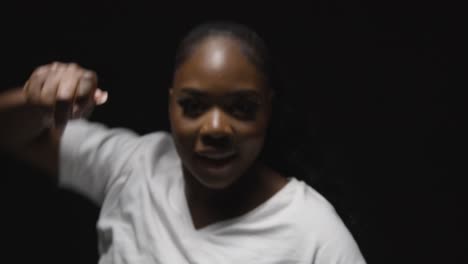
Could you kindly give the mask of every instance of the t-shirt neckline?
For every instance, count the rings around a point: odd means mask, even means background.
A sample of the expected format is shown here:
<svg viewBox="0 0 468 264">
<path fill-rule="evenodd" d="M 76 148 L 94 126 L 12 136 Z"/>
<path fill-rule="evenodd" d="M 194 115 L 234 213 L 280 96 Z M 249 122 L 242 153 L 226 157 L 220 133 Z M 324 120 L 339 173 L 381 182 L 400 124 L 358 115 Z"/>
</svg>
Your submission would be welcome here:
<svg viewBox="0 0 468 264">
<path fill-rule="evenodd" d="M 195 228 L 188 204 L 187 198 L 184 190 L 185 188 L 185 183 L 182 175 L 179 179 L 180 179 L 178 191 L 179 200 L 181 204 L 182 212 L 191 231 L 201 234 L 206 233 L 211 233 L 219 229 L 241 221 L 251 217 L 259 213 L 264 210 L 287 193 L 289 189 L 293 188 L 297 181 L 294 177 L 287 177 L 287 183 L 279 190 L 265 201 L 253 209 L 239 216 L 232 218 L 224 220 L 219 221 L 208 225 L 198 229 Z"/>
</svg>

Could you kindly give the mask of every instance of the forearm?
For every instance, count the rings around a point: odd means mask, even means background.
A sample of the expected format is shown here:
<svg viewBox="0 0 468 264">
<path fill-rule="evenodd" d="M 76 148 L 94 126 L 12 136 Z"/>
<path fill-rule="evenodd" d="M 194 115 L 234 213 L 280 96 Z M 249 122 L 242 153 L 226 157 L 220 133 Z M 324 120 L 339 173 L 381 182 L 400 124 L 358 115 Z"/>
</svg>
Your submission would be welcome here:
<svg viewBox="0 0 468 264">
<path fill-rule="evenodd" d="M 26 103 L 26 98 L 21 88 L 14 88 L 0 93 L 0 113 L 1 113 L 17 106 L 25 105 Z"/>
<path fill-rule="evenodd" d="M 15 150 L 23 147 L 37 138 L 45 131 L 46 127 L 45 116 L 40 107 L 29 104 L 24 93 L 21 88 L 17 88 L 6 91 L 0 94 L 0 148 L 8 150 Z"/>
</svg>

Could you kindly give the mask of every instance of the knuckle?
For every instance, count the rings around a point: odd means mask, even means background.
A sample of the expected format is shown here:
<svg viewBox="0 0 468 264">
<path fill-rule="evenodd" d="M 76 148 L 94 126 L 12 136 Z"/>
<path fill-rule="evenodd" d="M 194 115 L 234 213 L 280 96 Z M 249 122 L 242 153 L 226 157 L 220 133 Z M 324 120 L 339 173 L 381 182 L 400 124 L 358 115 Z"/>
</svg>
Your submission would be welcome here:
<svg viewBox="0 0 468 264">
<path fill-rule="evenodd" d="M 60 77 L 55 71 L 54 73 L 48 74 L 45 80 L 44 79 L 43 89 L 49 89 L 49 86 L 56 85 L 58 82 L 60 78 Z"/>
<path fill-rule="evenodd" d="M 57 95 L 59 96 L 61 100 L 71 100 L 73 96 L 75 93 L 75 87 L 71 85 L 66 85 L 68 86 L 63 86 L 59 87 L 58 92 L 57 90 Z"/>
<path fill-rule="evenodd" d="M 50 64 L 50 70 L 54 71 L 63 70 L 65 67 L 67 65 L 61 62 L 55 61 Z"/>
<path fill-rule="evenodd" d="M 69 72 L 71 76 L 72 76 L 78 80 L 81 78 L 84 72 L 84 69 L 80 67 L 75 67 L 77 68 L 69 68 Z"/>
<path fill-rule="evenodd" d="M 76 86 L 75 82 L 71 80 L 67 80 L 62 83 L 61 84 L 59 87 L 57 92 L 62 95 L 67 95 L 74 92 L 76 90 Z"/>
<path fill-rule="evenodd" d="M 74 69 L 80 69 L 81 68 L 79 64 L 72 62 L 73 63 L 69 63 L 68 66 L 69 68 Z"/>
<path fill-rule="evenodd" d="M 97 75 L 96 72 L 95 72 L 91 70 L 84 70 L 83 74 L 82 75 L 83 78 L 88 79 L 95 79 Z"/>
<path fill-rule="evenodd" d="M 44 75 L 48 72 L 49 68 L 49 66 L 45 65 L 43 65 L 39 67 L 34 70 L 32 76 L 35 77 L 40 77 Z"/>
</svg>

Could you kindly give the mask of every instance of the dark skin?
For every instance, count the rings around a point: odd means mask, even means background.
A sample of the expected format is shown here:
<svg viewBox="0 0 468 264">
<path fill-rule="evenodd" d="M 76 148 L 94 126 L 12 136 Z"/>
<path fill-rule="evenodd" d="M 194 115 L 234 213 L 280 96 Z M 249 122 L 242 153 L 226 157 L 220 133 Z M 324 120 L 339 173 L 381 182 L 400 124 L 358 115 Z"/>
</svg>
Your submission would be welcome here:
<svg viewBox="0 0 468 264">
<path fill-rule="evenodd" d="M 186 187 L 185 191 L 194 226 L 198 229 L 217 222 L 245 214 L 269 199 L 287 183 L 287 179 L 259 161 L 258 156 L 263 146 L 271 114 L 271 102 L 273 94 L 266 85 L 263 74 L 255 67 L 243 53 L 239 42 L 233 38 L 217 36 L 207 38 L 197 45 L 188 58 L 175 72 L 169 100 L 169 113 L 171 124 L 171 130 L 177 149 L 182 161 Z M 204 156 L 198 153 L 209 153 Z"/>
</svg>

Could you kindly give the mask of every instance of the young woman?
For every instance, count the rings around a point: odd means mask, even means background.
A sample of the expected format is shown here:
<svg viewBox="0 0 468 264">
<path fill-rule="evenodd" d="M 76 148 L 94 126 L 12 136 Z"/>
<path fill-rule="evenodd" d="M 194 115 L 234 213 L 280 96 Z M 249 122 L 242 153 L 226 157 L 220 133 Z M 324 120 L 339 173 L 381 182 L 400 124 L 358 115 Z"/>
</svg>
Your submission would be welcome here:
<svg viewBox="0 0 468 264">
<path fill-rule="evenodd" d="M 360 264 L 365 262 L 356 243 L 330 203 L 311 187 L 292 175 L 284 175 L 267 163 L 265 146 L 275 112 L 275 84 L 270 61 L 264 43 L 253 31 L 241 25 L 229 23 L 209 23 L 195 28 L 182 42 L 177 54 L 172 85 L 169 91 L 169 116 L 172 133 L 158 132 L 140 136 L 127 129 L 109 129 L 102 125 L 89 122 L 80 117 L 107 99 L 107 93 L 97 88 L 96 74 L 75 64 L 55 63 L 38 68 L 31 76 L 23 88 L 5 94 L 0 98 L 1 122 L 6 125 L 1 136 L 2 147 L 43 168 L 57 177 L 61 186 L 75 189 L 99 204 L 101 208 L 98 224 L 100 263 L 315 263 L 322 264 L 341 263 Z M 17 119 L 20 114 L 27 115 L 26 119 Z"/>
</svg>

